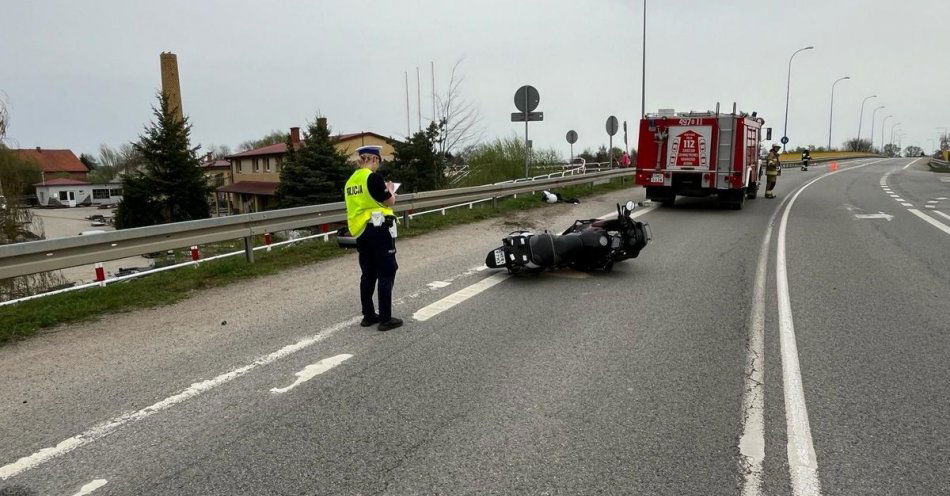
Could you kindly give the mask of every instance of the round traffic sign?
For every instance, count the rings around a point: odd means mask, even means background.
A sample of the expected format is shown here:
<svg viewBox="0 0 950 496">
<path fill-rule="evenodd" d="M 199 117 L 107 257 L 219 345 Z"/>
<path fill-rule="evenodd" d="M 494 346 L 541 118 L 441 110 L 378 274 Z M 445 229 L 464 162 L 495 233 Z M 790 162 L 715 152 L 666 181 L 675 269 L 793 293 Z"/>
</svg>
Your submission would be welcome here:
<svg viewBox="0 0 950 496">
<path fill-rule="evenodd" d="M 618 130 L 619 126 L 618 120 L 615 116 L 611 116 L 607 118 L 606 126 L 606 130 L 608 135 L 612 136 L 616 134 Z"/>
<path fill-rule="evenodd" d="M 784 145 L 788 143 L 789 142 L 789 138 L 787 136 L 783 136 L 780 141 Z"/>
<path fill-rule="evenodd" d="M 522 112 L 532 112 L 538 107 L 540 99 L 539 92 L 532 86 L 526 85 L 519 88 L 516 92 L 514 98 L 514 102 L 517 109 Z"/>
<path fill-rule="evenodd" d="M 571 130 L 567 132 L 566 139 L 569 144 L 573 144 L 577 142 L 578 136 L 576 132 L 577 131 Z"/>
</svg>

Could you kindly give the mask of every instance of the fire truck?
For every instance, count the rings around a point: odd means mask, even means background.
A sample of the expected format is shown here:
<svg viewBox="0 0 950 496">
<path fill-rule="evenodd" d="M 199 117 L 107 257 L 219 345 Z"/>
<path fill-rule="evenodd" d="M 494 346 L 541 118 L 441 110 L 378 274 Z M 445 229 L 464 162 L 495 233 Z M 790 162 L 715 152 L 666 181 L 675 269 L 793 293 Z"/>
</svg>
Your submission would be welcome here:
<svg viewBox="0 0 950 496">
<path fill-rule="evenodd" d="M 636 183 L 645 187 L 647 199 L 660 202 L 664 206 L 673 207 L 677 196 L 700 197 L 715 195 L 721 205 L 740 210 L 746 199 L 754 199 L 764 178 L 760 173 L 760 149 L 764 120 L 753 114 L 737 112 L 734 104 L 732 113 L 720 113 L 718 103 L 716 111 L 679 113 L 668 110 L 646 116 L 640 121 L 639 142 L 636 167 Z M 771 128 L 768 129 L 766 139 L 771 139 Z"/>
</svg>

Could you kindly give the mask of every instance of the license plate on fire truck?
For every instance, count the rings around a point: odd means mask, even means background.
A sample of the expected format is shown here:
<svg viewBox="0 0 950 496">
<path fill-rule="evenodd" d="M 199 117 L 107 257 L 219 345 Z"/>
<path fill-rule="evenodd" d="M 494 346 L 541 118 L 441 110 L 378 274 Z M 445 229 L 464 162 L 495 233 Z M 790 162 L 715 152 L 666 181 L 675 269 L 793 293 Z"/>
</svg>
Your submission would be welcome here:
<svg viewBox="0 0 950 496">
<path fill-rule="evenodd" d="M 651 182 L 662 182 L 664 181 L 664 177 L 662 173 L 655 173 L 651 175 Z"/>
</svg>

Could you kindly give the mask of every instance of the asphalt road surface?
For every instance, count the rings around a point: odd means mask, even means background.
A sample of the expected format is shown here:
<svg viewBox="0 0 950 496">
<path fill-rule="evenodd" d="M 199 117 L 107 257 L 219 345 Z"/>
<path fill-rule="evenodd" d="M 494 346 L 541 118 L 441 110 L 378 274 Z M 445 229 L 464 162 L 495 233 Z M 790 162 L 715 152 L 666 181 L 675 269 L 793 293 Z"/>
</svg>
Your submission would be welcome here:
<svg viewBox="0 0 950 496">
<path fill-rule="evenodd" d="M 784 171 L 775 200 L 755 199 L 740 211 L 720 210 L 713 199 L 679 199 L 675 208 L 642 207 L 638 215 L 652 226 L 655 238 L 638 259 L 618 264 L 612 273 L 551 272 L 539 276 L 517 277 L 479 267 L 504 234 L 519 227 L 563 229 L 574 219 L 609 214 L 617 201 L 644 199 L 640 188 L 608 194 L 575 206 L 559 205 L 400 242 L 395 311 L 408 325 L 386 334 L 357 326 L 357 260 L 350 256 L 233 286 L 211 290 L 169 307 L 111 316 L 97 322 L 67 327 L 0 350 L 0 495 L 295 494 L 811 494 L 844 495 L 947 494 L 950 489 L 950 255 L 950 184 L 911 159 L 866 159 L 843 162 L 834 174 L 824 166 Z"/>
</svg>

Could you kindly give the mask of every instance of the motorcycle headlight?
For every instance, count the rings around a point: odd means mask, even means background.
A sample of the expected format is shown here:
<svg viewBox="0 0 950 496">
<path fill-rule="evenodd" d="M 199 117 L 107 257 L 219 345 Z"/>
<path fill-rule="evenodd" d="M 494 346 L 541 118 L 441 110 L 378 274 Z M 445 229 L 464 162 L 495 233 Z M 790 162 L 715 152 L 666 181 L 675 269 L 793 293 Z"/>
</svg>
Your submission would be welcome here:
<svg viewBox="0 0 950 496">
<path fill-rule="evenodd" d="M 601 236 L 599 241 L 601 246 L 602 246 L 606 247 L 608 244 L 608 240 L 606 236 Z"/>
</svg>

